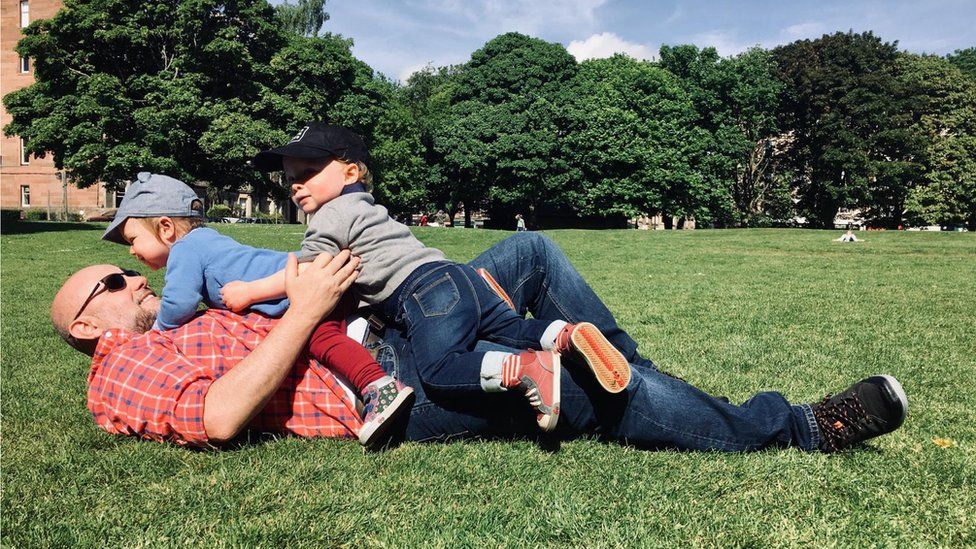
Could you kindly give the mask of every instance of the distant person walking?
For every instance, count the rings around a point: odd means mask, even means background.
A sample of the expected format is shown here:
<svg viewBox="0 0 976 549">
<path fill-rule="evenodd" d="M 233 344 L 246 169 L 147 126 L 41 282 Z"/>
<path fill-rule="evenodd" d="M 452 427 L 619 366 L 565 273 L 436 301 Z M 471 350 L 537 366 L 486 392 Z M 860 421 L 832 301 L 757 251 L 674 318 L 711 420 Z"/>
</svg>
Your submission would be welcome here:
<svg viewBox="0 0 976 549">
<path fill-rule="evenodd" d="M 420 218 L 419 225 L 422 226 L 428 226 L 428 217 L 426 213 L 427 212 L 423 212 Z"/>
<path fill-rule="evenodd" d="M 516 214 L 515 218 L 517 223 L 516 230 L 518 232 L 523 232 L 527 231 L 526 225 L 524 220 L 521 214 Z"/>
</svg>

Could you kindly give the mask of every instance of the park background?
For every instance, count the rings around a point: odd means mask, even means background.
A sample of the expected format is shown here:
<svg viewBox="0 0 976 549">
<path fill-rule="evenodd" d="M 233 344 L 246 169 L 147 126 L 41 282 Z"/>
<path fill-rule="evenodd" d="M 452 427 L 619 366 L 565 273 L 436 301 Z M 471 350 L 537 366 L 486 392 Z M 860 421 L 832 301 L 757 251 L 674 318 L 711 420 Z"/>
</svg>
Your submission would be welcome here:
<svg viewBox="0 0 976 549">
<path fill-rule="evenodd" d="M 531 227 L 575 226 L 622 227 L 630 219 L 659 216 L 667 229 L 693 219 L 697 227 L 805 226 L 833 228 L 839 212 L 856 212 L 847 218 L 875 227 L 935 226 L 976 228 L 976 48 L 965 47 L 944 55 L 903 51 L 894 37 L 879 37 L 869 29 L 846 29 L 723 57 L 710 45 L 664 44 L 650 61 L 622 54 L 579 61 L 562 44 L 510 31 L 490 39 L 459 64 L 423 67 L 400 81 L 384 75 L 353 55 L 353 39 L 331 32 L 324 0 L 271 6 L 263 1 L 137 2 L 100 0 L 68 2 L 50 19 L 30 20 L 16 49 L 22 61 L 29 60 L 36 83 L 3 96 L 4 109 L 12 120 L 3 130 L 24 140 L 24 157 L 47 155 L 72 185 L 122 190 L 139 170 L 162 172 L 205 187 L 211 207 L 226 190 L 286 200 L 287 190 L 246 163 L 257 150 L 284 142 L 310 119 L 350 126 L 362 134 L 372 151 L 378 200 L 398 216 L 441 209 L 453 215 L 463 207 L 466 227 L 475 211 L 487 214 L 490 226 L 510 228 L 516 212 L 525 214 Z M 976 16 L 976 10 L 951 2 L 945 5 L 950 20 Z M 369 35 L 369 20 L 363 19 L 351 32 Z"/>
<path fill-rule="evenodd" d="M 751 454 L 644 452 L 588 440 L 565 443 L 557 453 L 528 441 L 409 444 L 381 455 L 364 455 L 355 441 L 253 439 L 225 452 L 199 452 L 105 435 L 94 426 L 83 402 L 88 361 L 58 340 L 46 316 L 51 297 L 70 272 L 96 261 L 143 269 L 120 248 L 97 240 L 105 224 L 4 221 L 0 227 L 0 377 L 2 510 L 0 532 L 4 546 L 343 545 L 387 546 L 524 545 L 842 545 L 976 545 L 976 400 L 971 387 L 976 368 L 976 241 L 972 233 L 873 232 L 856 244 L 834 243 L 835 233 L 767 228 L 708 231 L 547 230 L 653 361 L 705 390 L 740 402 L 757 390 L 778 389 L 795 401 L 815 401 L 863 376 L 886 372 L 901 378 L 912 401 L 905 427 L 862 448 L 834 456 L 775 450 Z M 52 20 L 31 22 L 17 53 L 33 60 L 36 84 L 3 97 L 12 133 L 22 136 L 30 154 L 46 154 L 74 185 L 122 186 L 144 168 L 214 188 L 285 196 L 280 187 L 245 164 L 255 150 L 284 141 L 308 118 L 355 127 L 373 148 L 378 197 L 398 215 L 441 209 L 485 212 L 506 227 L 520 210 L 538 225 L 618 226 L 625 219 L 661 214 L 665 220 L 695 219 L 697 227 L 832 226 L 839 210 L 852 210 L 875 227 L 938 225 L 973 229 L 976 49 L 936 55 L 904 51 L 888 36 L 842 28 L 822 36 L 723 57 L 707 46 L 667 45 L 651 61 L 621 55 L 579 62 L 563 45 L 520 33 L 501 33 L 455 66 L 430 66 L 400 81 L 381 75 L 353 54 L 351 38 L 330 33 L 322 2 L 275 8 L 262 2 L 73 1 Z M 503 231 L 414 229 L 419 238 L 464 262 L 507 235 Z M 301 226 L 217 226 L 246 244 L 290 251 L 301 240 Z"/>
</svg>

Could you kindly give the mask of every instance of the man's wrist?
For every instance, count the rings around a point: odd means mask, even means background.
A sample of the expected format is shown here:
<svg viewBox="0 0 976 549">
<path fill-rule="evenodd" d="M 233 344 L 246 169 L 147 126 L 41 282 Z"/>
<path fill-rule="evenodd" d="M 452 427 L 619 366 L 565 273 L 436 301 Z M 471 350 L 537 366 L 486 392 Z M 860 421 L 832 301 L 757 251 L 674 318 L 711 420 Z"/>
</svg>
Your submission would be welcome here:
<svg viewBox="0 0 976 549">
<path fill-rule="evenodd" d="M 285 312 L 282 317 L 282 321 L 286 321 L 290 324 L 292 324 L 299 328 L 307 328 L 310 332 L 321 322 L 322 318 L 317 311 L 313 312 L 307 312 L 300 306 L 295 306 L 293 303 Z"/>
</svg>

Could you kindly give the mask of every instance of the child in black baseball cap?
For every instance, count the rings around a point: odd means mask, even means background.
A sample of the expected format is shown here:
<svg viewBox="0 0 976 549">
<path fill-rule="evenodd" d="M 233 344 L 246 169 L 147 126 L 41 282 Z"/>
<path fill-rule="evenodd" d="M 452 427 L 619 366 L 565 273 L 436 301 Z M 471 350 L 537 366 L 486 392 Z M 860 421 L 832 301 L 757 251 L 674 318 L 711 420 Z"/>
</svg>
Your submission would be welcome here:
<svg viewBox="0 0 976 549">
<path fill-rule="evenodd" d="M 514 390 L 524 393 L 535 410 L 540 429 L 551 431 L 558 421 L 560 393 L 561 354 L 569 354 L 587 364 L 605 390 L 614 394 L 626 389 L 631 373 L 627 361 L 592 324 L 524 319 L 472 268 L 446 260 L 442 251 L 425 246 L 402 224 L 392 219 L 384 207 L 376 204 L 369 190 L 368 152 L 360 136 L 345 128 L 310 122 L 286 145 L 259 153 L 252 162 L 261 171 L 282 171 L 296 203 L 309 217 L 302 249 L 304 258 L 347 249 L 360 258 L 361 272 L 354 286 L 358 296 L 407 334 L 419 375 L 429 393 L 441 391 L 457 396 Z M 279 273 L 263 280 L 224 286 L 224 301 L 240 308 L 284 295 L 284 275 Z M 526 350 L 522 352 L 474 351 L 476 341 L 483 339 Z"/>
</svg>

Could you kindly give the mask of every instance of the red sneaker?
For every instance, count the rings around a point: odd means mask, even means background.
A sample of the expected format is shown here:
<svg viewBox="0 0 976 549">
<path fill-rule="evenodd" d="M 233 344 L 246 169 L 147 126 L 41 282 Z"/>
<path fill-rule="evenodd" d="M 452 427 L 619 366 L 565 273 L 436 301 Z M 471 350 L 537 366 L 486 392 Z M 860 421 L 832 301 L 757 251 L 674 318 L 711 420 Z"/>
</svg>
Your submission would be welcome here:
<svg viewBox="0 0 976 549">
<path fill-rule="evenodd" d="M 630 381 L 631 375 L 630 367 L 626 359 L 622 355 L 593 324 L 584 322 L 576 324 L 567 324 L 556 337 L 555 350 L 561 354 L 573 353 L 583 359 L 589 367 L 602 387 L 609 393 L 618 393 L 626 389 Z"/>
<path fill-rule="evenodd" d="M 476 271 L 485 281 L 489 287 L 491 289 L 513 310 L 517 311 L 511 298 L 501 286 L 486 269 L 480 268 Z"/>
<path fill-rule="evenodd" d="M 504 367 L 511 372 L 515 372 L 514 379 L 508 380 L 507 386 L 523 390 L 530 403 L 537 411 L 537 423 L 544 432 L 549 432 L 555 429 L 558 419 L 560 407 L 560 379 L 561 371 L 559 354 L 551 351 L 537 351 L 529 350 L 508 358 Z"/>
</svg>

